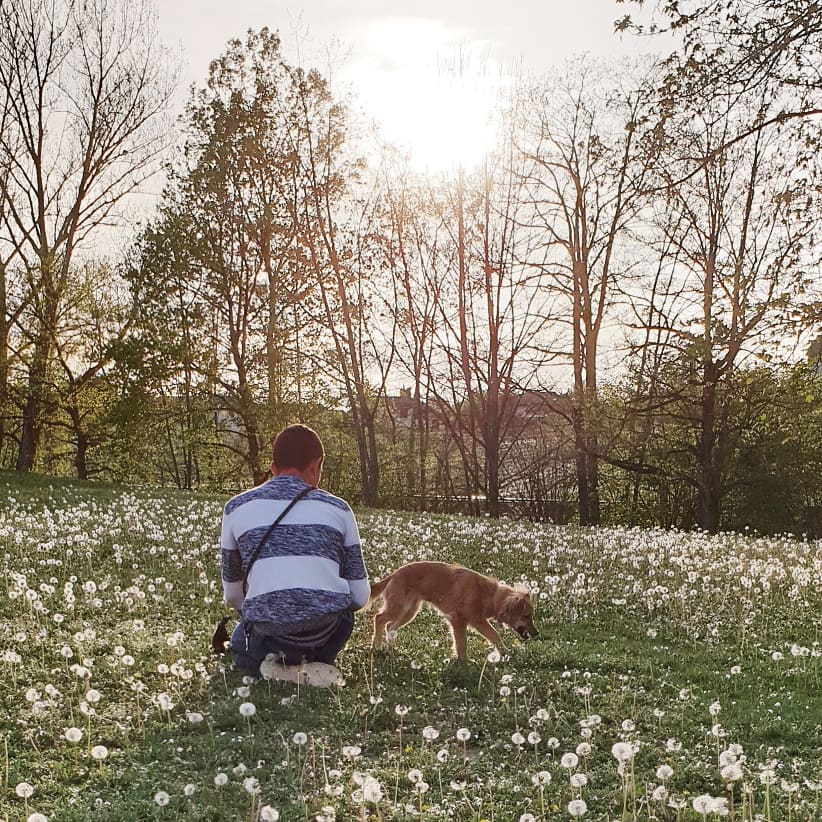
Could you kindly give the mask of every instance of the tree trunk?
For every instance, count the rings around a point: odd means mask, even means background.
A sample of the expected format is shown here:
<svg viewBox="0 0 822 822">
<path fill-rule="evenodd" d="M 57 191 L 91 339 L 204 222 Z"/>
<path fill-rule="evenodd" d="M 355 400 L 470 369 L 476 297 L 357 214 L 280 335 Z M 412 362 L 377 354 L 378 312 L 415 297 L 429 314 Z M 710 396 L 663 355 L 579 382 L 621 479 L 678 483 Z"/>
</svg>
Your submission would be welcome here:
<svg viewBox="0 0 822 822">
<path fill-rule="evenodd" d="M 51 350 L 51 335 L 46 331 L 41 331 L 35 342 L 29 373 L 26 401 L 23 408 L 21 434 L 16 465 L 16 471 L 32 471 L 35 464 L 42 428 L 42 419 L 46 401 L 46 388 L 47 368 Z"/>
<path fill-rule="evenodd" d="M 697 447 L 697 526 L 713 533 L 718 530 L 720 513 L 719 492 L 715 455 L 715 422 L 717 369 L 715 363 L 709 362 L 704 364 L 704 381 L 702 391 L 699 436 Z"/>
</svg>

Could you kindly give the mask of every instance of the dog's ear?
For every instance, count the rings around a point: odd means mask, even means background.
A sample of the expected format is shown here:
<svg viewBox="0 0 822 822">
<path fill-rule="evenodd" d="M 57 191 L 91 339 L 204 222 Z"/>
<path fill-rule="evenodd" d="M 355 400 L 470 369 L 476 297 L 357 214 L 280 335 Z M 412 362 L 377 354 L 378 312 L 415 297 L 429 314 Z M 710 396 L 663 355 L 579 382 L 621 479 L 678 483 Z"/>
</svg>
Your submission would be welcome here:
<svg viewBox="0 0 822 822">
<path fill-rule="evenodd" d="M 512 621 L 526 613 L 530 604 L 530 597 L 528 593 L 520 592 L 515 592 L 505 597 L 500 610 L 500 616 L 502 620 L 507 622 Z"/>
</svg>

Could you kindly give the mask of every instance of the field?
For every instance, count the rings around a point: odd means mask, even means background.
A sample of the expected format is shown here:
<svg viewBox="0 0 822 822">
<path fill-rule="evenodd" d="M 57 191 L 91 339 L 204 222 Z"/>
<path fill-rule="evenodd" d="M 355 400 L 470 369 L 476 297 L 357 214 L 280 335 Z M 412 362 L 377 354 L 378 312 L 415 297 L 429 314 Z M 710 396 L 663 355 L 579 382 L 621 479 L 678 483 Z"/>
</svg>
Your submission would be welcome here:
<svg viewBox="0 0 822 822">
<path fill-rule="evenodd" d="M 532 589 L 541 637 L 522 644 L 510 630 L 498 656 L 476 635 L 469 642 L 470 665 L 451 662 L 448 637 L 440 620 L 428 611 L 399 633 L 393 650 L 372 654 L 369 614 L 358 614 L 353 640 L 338 660 L 347 683 L 325 691 L 272 681 L 246 682 L 209 649 L 212 626 L 224 613 L 217 565 L 221 499 L 149 490 L 102 487 L 0 474 L 0 560 L 5 594 L 0 601 L 0 768 L 0 818 L 9 822 L 124 820 L 514 820 L 822 820 L 822 543 L 798 539 L 607 529 L 591 530 L 455 517 L 359 512 L 364 553 L 373 580 L 408 559 L 449 559 Z"/>
</svg>

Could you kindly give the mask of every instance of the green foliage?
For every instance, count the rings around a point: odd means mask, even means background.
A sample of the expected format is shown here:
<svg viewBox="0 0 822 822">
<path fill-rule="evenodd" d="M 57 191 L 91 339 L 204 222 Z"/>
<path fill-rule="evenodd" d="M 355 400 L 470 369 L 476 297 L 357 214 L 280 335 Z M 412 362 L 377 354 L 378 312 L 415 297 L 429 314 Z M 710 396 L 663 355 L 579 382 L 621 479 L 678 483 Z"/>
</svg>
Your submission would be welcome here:
<svg viewBox="0 0 822 822">
<path fill-rule="evenodd" d="M 814 616 L 821 606 L 820 543 L 619 529 L 576 529 L 441 516 L 362 512 L 360 522 L 367 564 L 375 578 L 408 559 L 451 559 L 533 589 L 540 637 L 522 644 L 508 631 L 499 661 L 489 661 L 484 640 L 471 636 L 468 665 L 453 663 L 443 622 L 428 610 L 401 631 L 392 650 L 371 653 L 368 615 L 358 616 L 353 639 L 338 659 L 346 686 L 322 691 L 278 682 L 246 683 L 209 652 L 210 632 L 221 611 L 216 549 L 222 499 L 159 492 L 3 475 L 0 556 L 8 593 L 0 605 L 0 647 L 4 686 L 0 694 L 0 760 L 3 776 L 0 814 L 15 821 L 36 810 L 52 820 L 265 819 L 264 806 L 276 807 L 282 820 L 325 819 L 517 819 L 527 811 L 539 819 L 565 818 L 570 800 L 584 798 L 588 819 L 703 821 L 691 803 L 701 794 L 732 799 L 735 820 L 816 822 L 820 808 L 821 733 L 820 648 Z M 620 776 L 611 747 L 617 742 L 633 746 L 634 755 Z M 729 760 L 737 764 L 742 780 L 719 772 Z M 14 789 L 25 781 L 35 790 L 25 801 Z M 81 741 L 69 742 L 67 728 L 80 729 Z M 241 703 L 254 704 L 253 716 L 240 715 Z"/>
</svg>

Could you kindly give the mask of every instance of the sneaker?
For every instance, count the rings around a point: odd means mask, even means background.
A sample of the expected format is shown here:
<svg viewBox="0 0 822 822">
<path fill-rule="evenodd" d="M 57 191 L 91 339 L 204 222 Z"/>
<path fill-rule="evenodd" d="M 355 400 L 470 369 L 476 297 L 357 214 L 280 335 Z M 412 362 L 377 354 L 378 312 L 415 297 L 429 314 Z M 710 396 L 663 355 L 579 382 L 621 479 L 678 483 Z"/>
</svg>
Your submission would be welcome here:
<svg viewBox="0 0 822 822">
<path fill-rule="evenodd" d="M 326 688 L 334 686 L 341 686 L 345 684 L 344 678 L 339 670 L 334 666 L 329 664 L 318 662 L 311 662 L 304 665 L 303 670 L 307 684 L 320 688 Z"/>
<path fill-rule="evenodd" d="M 301 665 L 284 665 L 275 658 L 267 658 L 260 664 L 260 670 L 261 674 L 264 679 L 273 679 L 279 681 L 298 683 L 306 683 L 306 677 Z"/>
</svg>

